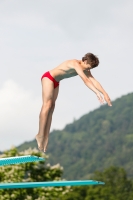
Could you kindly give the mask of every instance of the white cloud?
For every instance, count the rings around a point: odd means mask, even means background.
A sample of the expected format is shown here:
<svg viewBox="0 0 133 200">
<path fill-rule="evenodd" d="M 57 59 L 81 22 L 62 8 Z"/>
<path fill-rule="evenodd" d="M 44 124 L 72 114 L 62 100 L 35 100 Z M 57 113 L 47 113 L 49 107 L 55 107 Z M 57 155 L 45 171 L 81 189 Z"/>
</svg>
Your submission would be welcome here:
<svg viewBox="0 0 133 200">
<path fill-rule="evenodd" d="M 0 120 L 0 149 L 3 149 L 10 148 L 11 145 L 17 145 L 24 141 L 34 138 L 35 134 L 37 133 L 38 123 L 38 119 L 40 103 L 40 99 L 35 97 L 30 91 L 26 91 L 18 85 L 12 80 L 7 80 L 4 84 L 2 88 L 0 88 Z"/>
</svg>

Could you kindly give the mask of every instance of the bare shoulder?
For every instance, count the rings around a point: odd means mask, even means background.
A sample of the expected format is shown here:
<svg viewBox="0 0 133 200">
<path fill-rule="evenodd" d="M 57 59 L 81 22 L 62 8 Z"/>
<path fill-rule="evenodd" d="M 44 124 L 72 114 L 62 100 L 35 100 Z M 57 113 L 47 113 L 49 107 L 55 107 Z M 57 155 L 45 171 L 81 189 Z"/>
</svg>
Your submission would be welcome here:
<svg viewBox="0 0 133 200">
<path fill-rule="evenodd" d="M 66 60 L 65 63 L 72 65 L 78 63 L 78 60 L 74 59 L 70 59 L 72 60 Z"/>
<path fill-rule="evenodd" d="M 75 67 L 78 63 L 78 60 L 74 59 L 70 60 L 67 60 L 62 63 L 61 64 L 57 66 L 57 70 L 59 68 L 67 70 L 65 69 L 75 69 Z"/>
<path fill-rule="evenodd" d="M 74 69 L 78 66 L 81 66 L 79 60 L 74 59 L 72 60 L 68 60 L 67 63 L 68 61 L 68 66 Z"/>
</svg>

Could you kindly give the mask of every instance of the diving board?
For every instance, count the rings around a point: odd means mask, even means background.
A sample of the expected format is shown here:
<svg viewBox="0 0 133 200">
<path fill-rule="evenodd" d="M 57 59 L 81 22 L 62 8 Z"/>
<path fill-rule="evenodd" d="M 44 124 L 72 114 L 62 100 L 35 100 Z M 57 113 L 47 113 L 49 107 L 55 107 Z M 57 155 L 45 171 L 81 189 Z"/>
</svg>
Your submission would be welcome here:
<svg viewBox="0 0 133 200">
<path fill-rule="evenodd" d="M 44 161 L 45 159 L 41 157 L 29 155 L 25 156 L 22 156 L 14 157 L 0 158 L 0 166 L 10 165 L 11 164 L 17 164 L 31 162 L 40 161 Z"/>
<path fill-rule="evenodd" d="M 105 183 L 100 181 L 90 180 L 79 180 L 77 181 L 60 181 L 44 182 L 30 182 L 14 183 L 1 183 L 0 185 L 0 189 L 9 189 L 24 188 L 30 188 L 45 187 L 63 186 L 79 186 L 83 185 L 81 186 L 86 185 L 104 185 Z"/>
</svg>

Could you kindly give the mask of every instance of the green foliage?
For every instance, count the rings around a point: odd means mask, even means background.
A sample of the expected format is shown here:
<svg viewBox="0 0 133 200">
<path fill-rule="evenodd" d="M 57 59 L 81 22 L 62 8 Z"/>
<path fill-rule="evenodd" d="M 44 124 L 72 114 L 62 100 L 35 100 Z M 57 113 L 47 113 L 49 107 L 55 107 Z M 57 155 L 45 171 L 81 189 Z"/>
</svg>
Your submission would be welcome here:
<svg viewBox="0 0 133 200">
<path fill-rule="evenodd" d="M 133 175 L 133 124 L 133 93 L 132 93 L 115 100 L 112 107 L 105 105 L 83 116 L 79 120 L 75 120 L 72 124 L 67 125 L 62 131 L 54 130 L 50 135 L 48 150 L 49 156 L 49 162 L 53 165 L 58 161 L 64 168 L 64 177 L 68 179 L 85 179 L 91 175 L 95 170 L 102 170 L 112 165 L 124 167 L 128 174 L 132 179 Z M 18 149 L 25 149 L 29 146 L 36 147 L 36 143 L 34 139 L 34 141 L 27 143 L 18 147 Z"/>
<path fill-rule="evenodd" d="M 15 182 L 39 182 L 48 181 L 61 180 L 62 172 L 63 171 L 59 164 L 52 166 L 49 164 L 46 165 L 45 161 L 42 161 L 38 162 L 26 163 L 22 164 L 12 165 L 0 167 L 0 182 L 4 183 Z M 31 199 L 38 200 L 50 200 L 59 199 L 60 196 L 64 193 L 69 191 L 69 187 L 47 187 L 45 188 L 38 188 L 18 189 L 12 189 L 0 190 L 0 200 L 33 200 Z M 8 157 L 26 155 L 35 155 L 40 157 L 44 157 L 44 154 L 43 154 L 39 152 L 35 149 L 30 149 L 24 152 L 18 153 L 17 149 L 15 148 L 14 148 L 9 151 L 5 152 L 4 154 L 0 155 L 1 159 L 3 157 Z"/>
<path fill-rule="evenodd" d="M 105 185 L 99 186 L 90 186 L 74 187 L 68 194 L 64 196 L 62 200 L 105 200 L 132 200 L 133 194 L 133 184 L 130 179 L 129 181 L 128 179 L 125 170 L 122 168 L 115 167 L 111 167 L 101 172 L 95 172 L 94 176 L 91 178 L 94 180 L 100 180 L 105 182 Z"/>
</svg>

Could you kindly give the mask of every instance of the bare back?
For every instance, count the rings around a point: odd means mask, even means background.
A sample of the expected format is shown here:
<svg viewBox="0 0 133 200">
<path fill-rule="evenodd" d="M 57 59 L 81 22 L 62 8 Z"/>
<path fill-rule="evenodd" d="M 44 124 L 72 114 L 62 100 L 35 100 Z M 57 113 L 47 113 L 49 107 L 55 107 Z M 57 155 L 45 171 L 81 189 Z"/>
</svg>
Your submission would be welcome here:
<svg viewBox="0 0 133 200">
<path fill-rule="evenodd" d="M 50 69 L 50 74 L 57 80 L 55 81 L 59 81 L 63 79 L 72 77 L 78 75 L 74 67 L 77 62 L 80 64 L 80 61 L 76 60 L 68 60 L 62 63 L 58 66 L 55 68 L 51 70 Z"/>
</svg>

